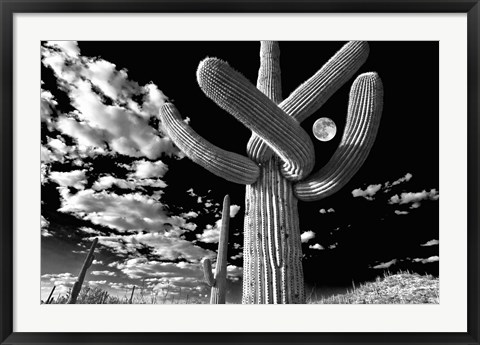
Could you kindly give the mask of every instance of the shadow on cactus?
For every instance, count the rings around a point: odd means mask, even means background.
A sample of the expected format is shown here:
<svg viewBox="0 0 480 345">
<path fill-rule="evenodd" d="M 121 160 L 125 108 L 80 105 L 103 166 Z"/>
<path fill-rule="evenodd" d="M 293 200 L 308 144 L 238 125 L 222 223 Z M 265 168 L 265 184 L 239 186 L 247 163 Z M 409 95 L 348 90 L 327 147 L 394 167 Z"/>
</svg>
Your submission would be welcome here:
<svg viewBox="0 0 480 345">
<path fill-rule="evenodd" d="M 198 83 L 207 96 L 253 132 L 247 146 L 248 157 L 221 149 L 200 136 L 182 120 L 179 112 L 173 104 L 165 103 L 160 110 L 163 129 L 186 156 L 212 173 L 229 181 L 246 185 L 245 197 L 243 291 L 242 302 L 246 304 L 305 303 L 305 297 L 298 209 L 298 201 L 316 201 L 332 195 L 346 185 L 366 159 L 375 140 L 382 111 L 383 87 L 379 76 L 373 72 L 365 73 L 358 76 L 351 86 L 346 125 L 339 147 L 325 166 L 316 172 L 312 173 L 315 162 L 314 146 L 308 134 L 301 128 L 300 123 L 315 112 L 343 85 L 350 79 L 367 59 L 369 47 L 367 42 L 352 41 L 343 46 L 321 69 L 286 98 L 282 100 L 280 66 L 280 50 L 277 42 L 267 41 L 260 43 L 260 67 L 256 86 L 252 84 L 242 75 L 233 69 L 225 62 L 215 58 L 208 58 L 200 62 L 197 72 Z"/>
</svg>

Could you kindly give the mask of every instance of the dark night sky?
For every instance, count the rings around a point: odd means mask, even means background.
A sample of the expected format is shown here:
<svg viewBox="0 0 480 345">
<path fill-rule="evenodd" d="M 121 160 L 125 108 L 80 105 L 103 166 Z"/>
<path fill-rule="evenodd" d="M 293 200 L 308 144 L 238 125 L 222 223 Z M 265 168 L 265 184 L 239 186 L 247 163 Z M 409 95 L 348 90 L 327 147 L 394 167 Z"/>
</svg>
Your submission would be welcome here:
<svg viewBox="0 0 480 345">
<path fill-rule="evenodd" d="M 384 84 L 384 108 L 378 135 L 370 154 L 362 168 L 342 190 L 332 196 L 317 202 L 299 202 L 301 232 L 312 231 L 316 236 L 303 245 L 305 278 L 308 290 L 315 285 L 321 293 L 327 294 L 339 288 L 373 279 L 383 274 L 382 263 L 392 272 L 405 269 L 438 275 L 438 241 L 428 242 L 439 239 L 438 206 L 439 175 L 438 42 L 370 42 L 370 54 L 366 62 L 355 75 L 376 70 Z M 101 58 L 116 65 L 117 70 L 128 69 L 128 78 L 142 85 L 152 82 L 175 104 L 184 118 L 189 117 L 192 128 L 209 141 L 224 149 L 245 154 L 250 131 L 208 99 L 198 87 L 195 73 L 199 62 L 207 56 L 222 58 L 255 84 L 259 65 L 259 42 L 78 42 L 82 56 Z M 196 195 L 220 204 L 224 194 L 229 194 L 233 204 L 241 206 L 239 213 L 231 221 L 232 239 L 229 250 L 230 257 L 241 252 L 244 203 L 244 186 L 224 181 L 188 160 L 162 156 L 161 161 L 168 165 L 161 202 L 172 213 L 194 211 L 200 214 L 194 221 L 198 228 L 182 234 L 187 241 L 194 241 L 207 224 L 213 224 L 218 218 L 218 211 L 208 211 L 185 191 L 192 188 Z M 77 273 L 82 256 L 71 254 L 81 239 L 92 235 L 77 229 L 88 226 L 108 236 L 122 232 L 88 221 L 86 214 L 59 212 L 61 197 L 57 188 L 59 183 L 47 178 L 42 189 L 42 214 L 49 223 L 50 236 L 42 237 L 42 274 Z M 346 42 L 280 42 L 283 96 L 287 97 L 294 89 L 318 70 Z M 313 139 L 316 153 L 316 171 L 327 162 L 339 144 L 345 122 L 351 79 L 316 113 L 301 124 Z M 89 189 L 100 176 L 112 175 L 118 177 L 126 174 L 118 164 L 128 165 L 139 158 L 118 155 L 112 156 L 90 157 L 87 179 L 82 188 Z M 60 91 L 50 68 L 42 67 L 43 89 L 51 92 L 57 101 L 55 114 L 72 112 L 75 108 L 64 92 Z M 168 260 L 155 255 L 148 246 L 130 256 L 123 256 L 101 246 L 99 256 L 104 264 L 98 270 L 110 270 L 106 264 L 144 255 L 149 260 L 179 263 L 182 259 Z M 313 122 L 320 117 L 329 117 L 335 121 L 338 131 L 336 137 L 328 143 L 314 140 L 311 129 Z M 46 144 L 50 138 L 61 138 L 67 145 L 75 146 L 75 139 L 60 131 L 50 130 L 42 126 L 42 141 Z M 68 172 L 79 168 L 69 161 L 48 163 L 50 171 Z M 121 267 L 117 266 L 116 276 L 105 279 L 125 285 L 129 280 L 122 276 Z M 370 185 L 371 195 L 354 197 L 352 191 L 356 189 L 366 190 Z M 215 251 L 217 244 L 198 241 L 195 245 Z M 108 190 L 119 195 L 133 192 L 113 186 Z M 232 294 L 238 296 L 241 283 L 231 283 Z M 243 259 L 237 257 L 228 263 L 241 268 Z M 144 194 L 152 195 L 153 189 L 145 187 Z M 323 250 L 309 248 L 318 242 Z M 79 190 L 68 185 L 71 195 Z M 149 125 L 156 126 L 153 113 Z"/>
</svg>

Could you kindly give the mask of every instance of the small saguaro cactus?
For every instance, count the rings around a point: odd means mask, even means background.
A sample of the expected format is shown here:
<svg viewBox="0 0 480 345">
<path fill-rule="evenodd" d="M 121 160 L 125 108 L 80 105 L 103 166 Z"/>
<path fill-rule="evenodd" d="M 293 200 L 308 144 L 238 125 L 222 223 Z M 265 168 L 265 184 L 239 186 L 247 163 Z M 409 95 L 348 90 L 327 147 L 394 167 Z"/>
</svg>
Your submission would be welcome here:
<svg viewBox="0 0 480 345">
<path fill-rule="evenodd" d="M 54 292 L 56 288 L 56 286 L 55 284 L 52 288 L 52 289 L 45 303 L 47 304 L 51 304 L 53 300 L 53 296 L 52 298 Z"/>
<path fill-rule="evenodd" d="M 202 261 L 203 265 L 205 281 L 211 288 L 210 304 L 225 304 L 226 296 L 227 259 L 230 215 L 230 200 L 229 195 L 225 195 L 223 203 L 222 218 L 221 222 L 220 235 L 218 247 L 217 259 L 215 271 L 215 275 L 212 274 L 212 267 L 210 259 L 206 258 Z"/>
<path fill-rule="evenodd" d="M 133 303 L 133 299 L 136 286 L 133 286 L 132 290 L 131 295 L 128 301 L 128 304 L 132 304 Z"/>
<path fill-rule="evenodd" d="M 170 103 L 163 104 L 160 111 L 162 128 L 185 155 L 209 171 L 229 181 L 246 185 L 244 231 L 243 303 L 305 303 L 305 297 L 298 209 L 298 201 L 316 201 L 329 196 L 344 187 L 365 161 L 374 142 L 380 121 L 383 99 L 383 85 L 375 71 L 358 75 L 351 87 L 346 125 L 340 144 L 328 163 L 318 171 L 311 175 L 315 162 L 314 145 L 299 123 L 314 113 L 344 84 L 350 79 L 367 59 L 369 47 L 367 42 L 353 41 L 346 44 L 310 78 L 289 95 L 286 99 L 282 99 L 280 71 L 280 50 L 277 42 L 263 41 L 260 47 L 260 66 L 256 87 L 242 75 L 230 67 L 227 63 L 216 58 L 207 58 L 200 63 L 197 72 L 197 81 L 206 95 L 253 132 L 247 146 L 247 157 L 218 148 L 200 136 L 184 122 L 175 106 Z"/>
<path fill-rule="evenodd" d="M 95 238 L 93 241 L 88 254 L 85 260 L 81 270 L 76 281 L 73 286 L 71 290 L 69 300 L 68 298 L 67 304 L 76 304 L 77 298 L 80 292 L 86 273 L 88 269 L 92 264 L 94 259 L 94 251 L 96 246 L 98 242 L 98 238 Z"/>
</svg>

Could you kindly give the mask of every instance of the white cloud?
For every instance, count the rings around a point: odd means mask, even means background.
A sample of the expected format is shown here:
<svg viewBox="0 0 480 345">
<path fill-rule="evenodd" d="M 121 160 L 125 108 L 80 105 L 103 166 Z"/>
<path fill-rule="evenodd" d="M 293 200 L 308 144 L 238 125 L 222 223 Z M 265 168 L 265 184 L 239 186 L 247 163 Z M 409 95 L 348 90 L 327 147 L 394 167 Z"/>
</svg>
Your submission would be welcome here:
<svg viewBox="0 0 480 345">
<path fill-rule="evenodd" d="M 301 241 L 302 243 L 306 243 L 310 240 L 314 238 L 315 238 L 315 233 L 312 231 L 306 231 L 301 234 Z"/>
<path fill-rule="evenodd" d="M 237 205 L 231 205 L 230 208 L 230 217 L 233 218 L 236 216 L 239 211 L 241 207 Z"/>
<path fill-rule="evenodd" d="M 77 189 L 84 189 L 84 187 L 87 182 L 85 174 L 86 170 L 73 170 L 75 171 L 63 172 L 51 172 L 49 178 L 61 186 L 66 187 L 73 187 Z"/>
<path fill-rule="evenodd" d="M 433 239 L 431 240 L 426 242 L 426 243 L 420 245 L 423 246 L 434 246 L 439 244 L 439 241 L 435 239 Z"/>
<path fill-rule="evenodd" d="M 73 137 L 80 143 L 86 145 L 91 144 L 102 147 L 104 142 L 108 143 L 110 148 L 115 152 L 133 157 L 146 157 L 150 159 L 158 159 L 162 154 L 183 156 L 173 145 L 169 137 L 161 137 L 159 131 L 149 125 L 150 118 L 158 116 L 160 107 L 167 98 L 152 84 L 148 84 L 144 87 L 140 87 L 137 83 L 129 81 L 125 70 L 117 70 L 114 64 L 99 58 L 80 57 L 78 47 L 73 41 L 68 43 L 50 42 L 42 49 L 42 61 L 45 66 L 51 68 L 54 72 L 61 89 L 67 93 L 75 110 L 75 116 L 67 120 L 60 121 L 59 130 Z M 97 95 L 97 90 L 111 99 L 113 104 L 105 104 L 101 95 Z M 138 104 L 132 100 L 133 96 L 144 96 L 144 104 Z"/>
<path fill-rule="evenodd" d="M 94 265 L 102 265 L 104 264 L 103 261 L 94 259 L 92 263 Z"/>
<path fill-rule="evenodd" d="M 420 262 L 424 264 L 427 263 L 437 262 L 439 261 L 439 257 L 437 256 L 432 256 L 430 257 L 425 259 L 419 258 L 415 258 L 411 261 L 418 262 Z"/>
<path fill-rule="evenodd" d="M 397 263 L 397 259 L 393 259 L 393 260 L 373 266 L 374 269 L 381 269 L 388 268 L 393 265 Z"/>
<path fill-rule="evenodd" d="M 412 192 L 406 193 L 401 193 L 401 196 L 396 195 L 392 196 L 389 201 L 390 204 L 405 204 L 412 203 L 412 208 L 416 208 L 420 206 L 420 202 L 424 200 L 439 200 L 439 195 L 437 190 L 432 188 L 429 192 L 425 190 L 421 192 L 413 193 Z"/>
<path fill-rule="evenodd" d="M 410 179 L 414 176 L 410 173 L 407 173 L 406 175 L 391 183 L 390 182 L 386 182 L 385 184 L 385 188 L 390 188 L 393 186 L 401 184 L 401 183 L 410 181 Z"/>
<path fill-rule="evenodd" d="M 70 287 L 74 284 L 78 277 L 75 276 L 70 273 L 60 273 L 56 274 L 45 274 L 41 276 L 41 279 L 45 281 L 49 281 L 51 283 L 56 286 L 61 286 Z"/>
<path fill-rule="evenodd" d="M 90 234 L 97 235 L 101 235 L 102 233 L 102 232 L 89 227 L 83 227 L 79 228 L 79 230 L 85 233 Z"/>
<path fill-rule="evenodd" d="M 381 189 L 381 184 L 377 184 L 375 185 L 369 185 L 365 190 L 359 189 L 361 188 L 355 189 L 352 192 L 353 197 L 363 197 L 368 200 L 374 200 L 373 196 Z"/>
<path fill-rule="evenodd" d="M 395 212 L 394 210 L 395 214 L 400 215 L 405 215 L 410 213 L 407 211 L 395 210 Z"/>
<path fill-rule="evenodd" d="M 191 218 L 196 218 L 198 217 L 198 213 L 193 211 L 191 211 L 187 213 L 183 213 L 182 212 L 181 217 L 188 218 L 186 219 Z"/>
<path fill-rule="evenodd" d="M 87 122 L 83 121 L 78 121 L 73 118 L 63 115 L 59 117 L 57 123 L 57 127 L 61 132 L 70 136 L 76 139 L 79 145 L 85 146 L 89 146 L 101 148 L 105 148 L 105 144 L 104 137 L 105 133 L 100 129 L 96 129 L 89 126 Z"/>
<path fill-rule="evenodd" d="M 203 272 L 199 263 L 190 263 L 184 262 L 174 263 L 168 262 L 150 261 L 143 257 L 141 258 L 135 258 L 126 260 L 123 262 L 116 262 L 109 265 L 118 269 L 130 278 L 135 279 L 150 278 L 148 279 L 156 278 L 155 283 L 165 278 L 170 279 L 177 277 L 178 278 L 196 278 L 202 281 L 203 277 Z"/>
<path fill-rule="evenodd" d="M 218 219 L 215 224 L 214 226 L 210 225 L 207 225 L 206 229 L 203 230 L 202 234 L 197 234 L 196 236 L 198 240 L 198 241 L 206 243 L 217 243 L 219 242 L 220 234 L 220 229 L 222 220 Z"/>
<path fill-rule="evenodd" d="M 152 162 L 143 160 L 133 162 L 133 166 L 135 170 L 134 176 L 141 179 L 151 178 L 152 177 L 159 178 L 163 177 L 168 170 L 168 166 L 161 161 Z"/>
<path fill-rule="evenodd" d="M 116 274 L 115 272 L 111 271 L 103 270 L 105 271 L 92 271 L 91 274 L 97 276 L 115 276 Z"/>
<path fill-rule="evenodd" d="M 315 243 L 317 244 L 311 245 L 308 247 L 311 249 L 320 250 L 324 250 L 325 248 L 321 245 L 319 243 Z"/>
<path fill-rule="evenodd" d="M 243 269 L 244 268 L 233 265 L 228 265 L 227 268 L 227 276 L 230 280 L 235 281 L 239 280 L 242 277 L 243 273 Z"/>
<path fill-rule="evenodd" d="M 319 210 L 319 213 L 324 214 L 329 213 L 333 213 L 336 211 L 332 208 L 330 208 L 328 209 L 323 208 Z"/>
<path fill-rule="evenodd" d="M 108 282 L 106 280 L 102 280 L 100 281 L 88 281 L 88 285 L 91 286 L 95 287 L 99 285 L 104 285 Z"/>
<path fill-rule="evenodd" d="M 99 243 L 104 246 L 109 248 L 116 253 L 124 254 L 139 255 L 138 249 L 142 248 L 146 246 L 150 247 L 153 255 L 157 255 L 163 260 L 174 260 L 185 259 L 191 262 L 198 262 L 203 258 L 212 256 L 214 252 L 195 246 L 192 242 L 176 237 L 168 237 L 168 234 L 158 233 L 147 233 L 143 234 L 106 236 L 98 236 Z"/>
<path fill-rule="evenodd" d="M 73 195 L 65 191 L 61 191 L 62 199 L 62 206 L 59 211 L 68 213 L 72 213 L 84 219 L 90 220 L 95 224 L 106 226 L 122 231 L 131 230 L 141 230 L 158 231 L 164 228 L 165 223 L 176 225 L 183 220 L 179 218 L 168 217 L 164 208 L 163 204 L 154 199 L 142 194 L 138 193 L 119 195 L 105 191 L 97 192 L 90 190 L 83 190 Z"/>
<path fill-rule="evenodd" d="M 46 41 L 46 46 L 53 47 L 61 50 L 69 56 L 72 57 L 77 57 L 80 53 L 77 42 L 75 41 L 48 41 L 47 43 Z"/>
</svg>

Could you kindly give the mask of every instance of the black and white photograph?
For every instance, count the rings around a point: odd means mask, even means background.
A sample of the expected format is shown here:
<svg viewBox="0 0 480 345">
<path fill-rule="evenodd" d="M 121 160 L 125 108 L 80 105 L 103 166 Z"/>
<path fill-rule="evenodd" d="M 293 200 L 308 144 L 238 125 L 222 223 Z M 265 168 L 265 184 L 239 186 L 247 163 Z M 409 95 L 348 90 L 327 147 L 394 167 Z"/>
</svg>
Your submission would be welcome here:
<svg viewBox="0 0 480 345">
<path fill-rule="evenodd" d="M 41 46 L 41 159 L 40 166 L 41 202 L 41 251 L 40 304 L 224 304 L 440 304 L 439 275 L 439 41 L 42 41 Z"/>
</svg>

